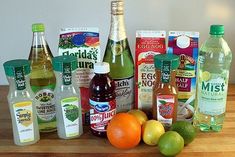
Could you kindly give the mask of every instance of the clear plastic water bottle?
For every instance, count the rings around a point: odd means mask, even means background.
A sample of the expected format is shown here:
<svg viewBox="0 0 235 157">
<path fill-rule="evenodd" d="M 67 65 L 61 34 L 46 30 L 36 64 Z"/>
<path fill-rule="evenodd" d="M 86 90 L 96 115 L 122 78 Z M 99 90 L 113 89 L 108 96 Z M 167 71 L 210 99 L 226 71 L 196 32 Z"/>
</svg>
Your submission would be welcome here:
<svg viewBox="0 0 235 157">
<path fill-rule="evenodd" d="M 211 25 L 210 30 L 210 37 L 205 41 L 200 50 L 198 61 L 197 80 L 196 110 L 195 112 L 193 124 L 202 131 L 213 131 L 217 132 L 222 129 L 223 123 L 225 117 L 226 105 L 227 94 L 229 74 L 230 65 L 232 60 L 232 53 L 226 42 L 223 38 L 224 32 L 224 25 Z"/>
</svg>

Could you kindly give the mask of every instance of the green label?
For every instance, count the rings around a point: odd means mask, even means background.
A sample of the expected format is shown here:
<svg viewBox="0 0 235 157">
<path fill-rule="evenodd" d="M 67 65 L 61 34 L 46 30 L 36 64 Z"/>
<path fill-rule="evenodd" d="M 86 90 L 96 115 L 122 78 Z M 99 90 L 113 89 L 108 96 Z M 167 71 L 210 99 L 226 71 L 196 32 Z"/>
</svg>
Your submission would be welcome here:
<svg viewBox="0 0 235 157">
<path fill-rule="evenodd" d="M 199 111 L 205 114 L 212 115 L 219 115 L 224 113 L 226 108 L 227 86 L 228 87 L 227 83 L 228 81 L 228 73 L 225 69 L 223 73 L 219 74 L 214 74 L 207 71 L 203 71 L 199 70 L 198 89 L 198 97 Z"/>
<path fill-rule="evenodd" d="M 62 75 L 63 79 L 63 84 L 66 85 L 71 85 L 72 83 L 72 75 L 71 64 L 69 63 L 63 63 L 63 77 Z"/>
<path fill-rule="evenodd" d="M 24 90 L 26 87 L 26 83 L 24 74 L 23 67 L 17 67 L 13 70 L 15 70 L 15 81 L 17 90 Z"/>
<path fill-rule="evenodd" d="M 169 83 L 171 78 L 170 79 L 171 67 L 171 62 L 169 61 L 164 61 L 162 62 L 161 77 L 161 81 L 164 83 Z"/>
<path fill-rule="evenodd" d="M 65 134 L 66 132 L 66 137 L 70 137 L 77 136 L 79 133 L 79 109 L 82 109 L 80 108 L 79 107 L 78 98 L 76 97 L 70 97 L 68 98 L 62 99 L 61 102 L 62 111 L 64 124 Z"/>
</svg>

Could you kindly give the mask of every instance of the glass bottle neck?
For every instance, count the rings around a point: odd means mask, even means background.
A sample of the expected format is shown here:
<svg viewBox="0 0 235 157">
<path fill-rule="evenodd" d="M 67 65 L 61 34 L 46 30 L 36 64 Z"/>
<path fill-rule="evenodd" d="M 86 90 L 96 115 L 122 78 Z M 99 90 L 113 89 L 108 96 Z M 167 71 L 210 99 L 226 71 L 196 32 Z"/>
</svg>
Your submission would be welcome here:
<svg viewBox="0 0 235 157">
<path fill-rule="evenodd" d="M 46 43 L 44 32 L 33 32 L 33 36 L 32 45 L 34 47 L 38 46 L 36 47 L 40 46 L 47 45 L 47 41 Z"/>
<path fill-rule="evenodd" d="M 114 41 L 119 41 L 123 40 L 127 38 L 126 35 L 125 24 L 124 19 L 124 15 L 122 14 L 111 14 L 111 24 L 109 38 L 110 39 Z"/>
</svg>

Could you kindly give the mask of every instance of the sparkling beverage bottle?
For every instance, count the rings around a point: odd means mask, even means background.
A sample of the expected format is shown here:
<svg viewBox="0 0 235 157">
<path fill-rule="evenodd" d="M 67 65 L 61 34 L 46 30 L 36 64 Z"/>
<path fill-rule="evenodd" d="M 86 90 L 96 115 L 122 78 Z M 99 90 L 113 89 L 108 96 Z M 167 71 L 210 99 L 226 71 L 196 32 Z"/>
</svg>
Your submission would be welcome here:
<svg viewBox="0 0 235 157">
<path fill-rule="evenodd" d="M 211 25 L 210 30 L 210 37 L 205 41 L 200 50 L 198 61 L 197 80 L 196 108 L 194 118 L 193 125 L 202 131 L 206 132 L 209 131 L 213 131 L 217 132 L 222 130 L 223 123 L 225 116 L 226 104 L 228 84 L 229 75 L 229 71 L 232 58 L 232 53 L 226 42 L 223 38 L 224 32 L 224 25 Z"/>
<path fill-rule="evenodd" d="M 116 94 L 117 112 L 124 112 L 129 110 L 133 108 L 134 102 L 134 97 L 133 93 L 134 87 L 133 79 L 134 73 L 134 64 L 129 45 L 126 34 L 124 21 L 123 8 L 123 1 L 112 1 L 111 4 L 111 24 L 109 38 L 107 44 L 105 53 L 103 61 L 109 63 L 110 65 L 110 76 L 114 79 L 116 88 L 115 92 Z"/>
<path fill-rule="evenodd" d="M 45 39 L 44 33 L 45 29 L 43 24 L 41 23 L 37 23 L 32 25 L 33 37 L 32 45 L 29 57 L 30 62 L 31 60 L 31 65 L 32 71 L 30 77 L 30 84 L 32 89 L 35 94 L 36 105 L 36 109 L 38 118 L 39 128 L 40 132 L 51 132 L 56 130 L 56 116 L 55 107 L 54 90 L 56 82 L 55 74 L 54 74 L 52 66 L 52 60 L 51 62 L 52 57 L 53 57 L 49 47 Z"/>
</svg>

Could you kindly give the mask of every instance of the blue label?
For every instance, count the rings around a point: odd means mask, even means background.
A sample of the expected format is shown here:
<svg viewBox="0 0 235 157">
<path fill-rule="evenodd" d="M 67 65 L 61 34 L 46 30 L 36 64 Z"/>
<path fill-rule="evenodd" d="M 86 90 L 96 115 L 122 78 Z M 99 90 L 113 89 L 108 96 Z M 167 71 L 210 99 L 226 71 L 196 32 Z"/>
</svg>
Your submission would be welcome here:
<svg viewBox="0 0 235 157">
<path fill-rule="evenodd" d="M 97 102 L 90 100 L 89 101 L 91 106 L 93 106 L 96 111 L 99 112 L 106 112 L 110 110 L 110 107 L 109 102 Z"/>
</svg>

